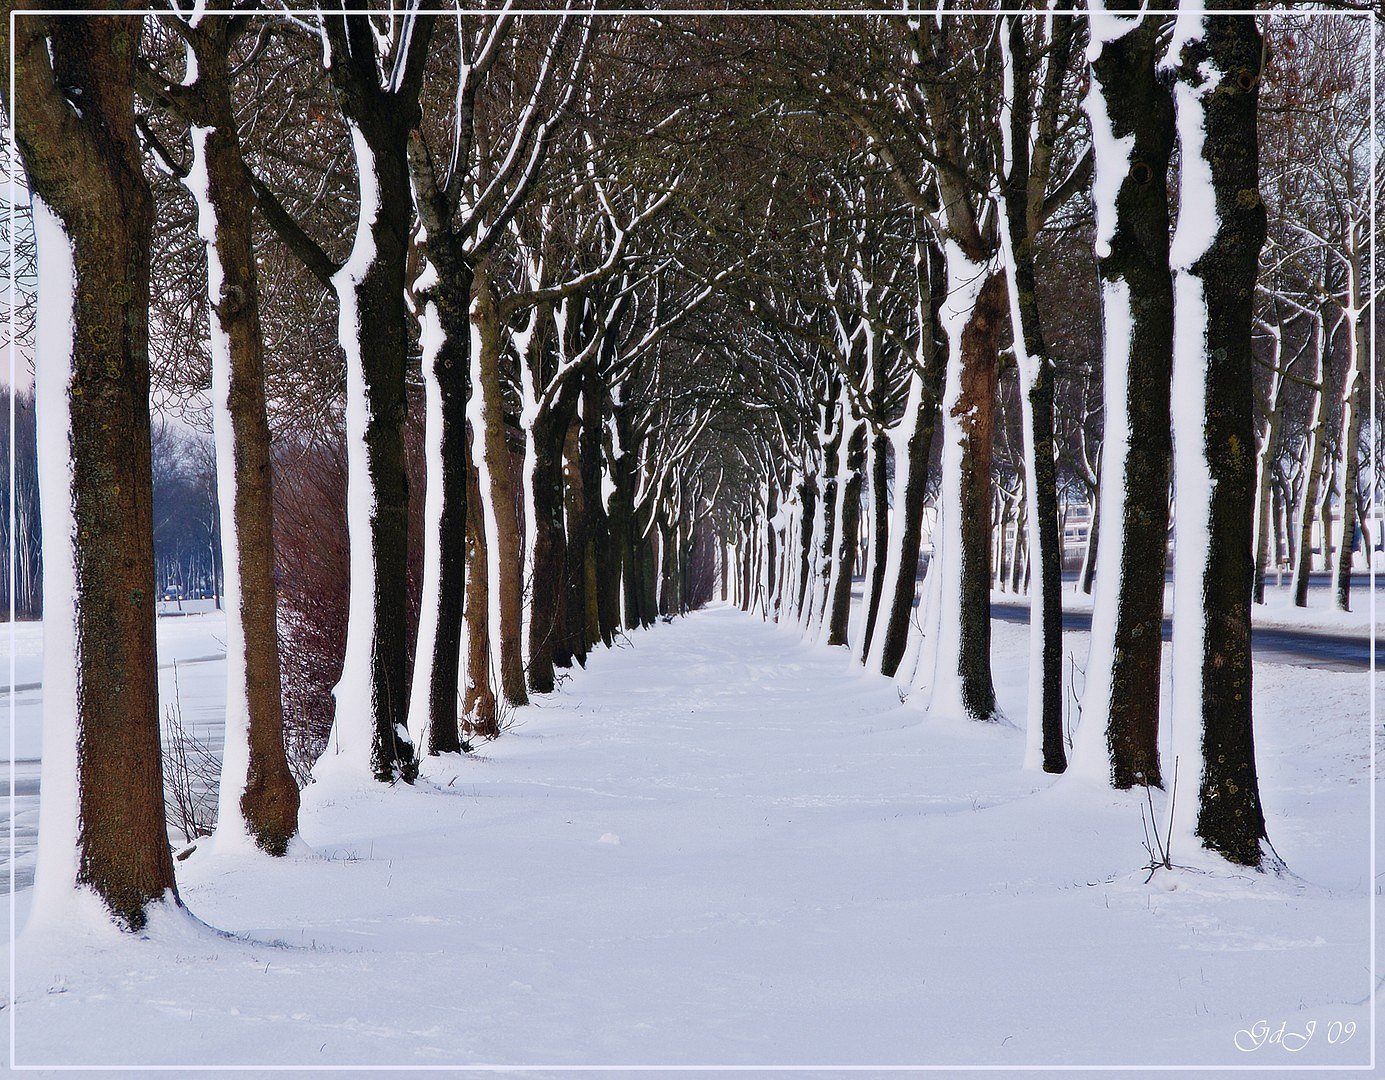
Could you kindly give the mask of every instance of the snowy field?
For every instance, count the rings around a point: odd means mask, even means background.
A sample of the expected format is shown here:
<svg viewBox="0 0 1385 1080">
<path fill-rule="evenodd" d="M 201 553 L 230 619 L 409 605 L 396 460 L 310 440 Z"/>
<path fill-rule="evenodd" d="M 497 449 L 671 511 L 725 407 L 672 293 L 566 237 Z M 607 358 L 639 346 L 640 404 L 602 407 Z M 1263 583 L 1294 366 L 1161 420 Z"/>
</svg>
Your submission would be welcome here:
<svg viewBox="0 0 1385 1080">
<path fill-rule="evenodd" d="M 1351 596 L 1352 610 L 1344 613 L 1335 607 L 1332 588 L 1325 581 L 1313 579 L 1309 591 L 1307 608 L 1299 608 L 1293 605 L 1293 591 L 1287 575 L 1280 585 L 1272 574 L 1266 583 L 1265 603 L 1251 605 L 1253 627 L 1314 631 L 1335 634 L 1353 634 L 1368 635 L 1372 626 L 1372 591 L 1365 576 L 1354 582 Z M 1083 593 L 1073 582 L 1063 582 L 1062 607 L 1067 611 L 1091 612 L 1095 595 Z M 1029 605 L 1028 593 L 1014 593 L 1007 590 L 992 590 L 992 601 L 1015 605 Z M 1378 574 L 1375 595 L 1380 618 L 1385 618 L 1385 571 Z M 1172 582 L 1165 585 L 1164 608 L 1166 618 L 1172 614 Z"/>
<path fill-rule="evenodd" d="M 64 941 L 19 940 L 16 1054 L 19 1064 L 594 1065 L 1189 1065 L 1363 1067 L 1370 1053 L 1368 677 L 1257 664 L 1257 730 L 1269 834 L 1291 875 L 1162 873 L 1145 884 L 1141 794 L 1117 794 L 1018 770 L 1023 738 L 1005 727 L 939 727 L 900 700 L 892 682 L 853 671 L 844 652 L 802 646 L 793 632 L 723 607 L 639 633 L 514 718 L 512 730 L 475 756 L 431 761 L 418 788 L 355 790 L 315 785 L 304 794 L 303 835 L 312 852 L 279 861 L 197 852 L 178 868 L 183 898 L 196 917 L 234 937 L 165 917 L 139 942 L 80 926 Z M 182 709 L 203 729 L 216 724 L 225 663 L 217 663 L 219 615 L 159 620 L 165 700 L 176 659 Z M 994 623 L 996 685 L 1005 713 L 1022 724 L 1027 628 Z M 16 756 L 37 759 L 37 690 L 17 692 Z M 16 685 L 37 682 L 39 630 L 19 627 Z M 1313 1035 L 1297 1051 L 1263 1036 L 1284 1030 Z M 1086 634 L 1067 633 L 1064 650 L 1084 662 Z M 16 913 L 22 927 L 31 891 L 20 890 Z"/>
</svg>

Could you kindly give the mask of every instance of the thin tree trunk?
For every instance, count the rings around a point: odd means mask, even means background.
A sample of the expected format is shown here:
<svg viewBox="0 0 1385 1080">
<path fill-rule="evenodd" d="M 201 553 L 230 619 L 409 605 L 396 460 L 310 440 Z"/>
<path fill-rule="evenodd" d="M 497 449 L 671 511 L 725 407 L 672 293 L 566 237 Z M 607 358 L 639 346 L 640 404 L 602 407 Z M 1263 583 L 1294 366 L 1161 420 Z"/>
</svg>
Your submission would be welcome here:
<svg viewBox="0 0 1385 1080">
<path fill-rule="evenodd" d="M 1323 466 L 1324 446 L 1331 392 L 1330 336 L 1326 330 L 1325 314 L 1315 313 L 1313 327 L 1316 358 L 1316 387 L 1310 391 L 1313 399 L 1312 418 L 1309 424 L 1303 464 L 1303 487 L 1300 494 L 1297 518 L 1292 586 L 1295 606 L 1306 608 L 1312 561 L 1312 535 L 1316 519 Z"/>
<path fill-rule="evenodd" d="M 910 621 L 917 592 L 918 568 L 930 454 L 938 415 L 939 387 L 946 350 L 935 341 L 935 291 L 940 301 L 943 289 L 932 289 L 933 268 L 941 261 L 937 248 L 929 248 L 922 262 L 919 285 L 920 345 L 911 376 L 901 436 L 895 438 L 896 488 L 895 511 L 885 577 L 889 598 L 886 603 L 887 617 L 878 652 L 868 665 L 889 677 L 895 677 L 907 650 Z"/>
<path fill-rule="evenodd" d="M 561 569 L 566 604 L 564 609 L 563 636 L 560 655 L 570 663 L 573 658 L 585 666 L 587 651 L 586 622 L 587 600 L 586 560 L 588 548 L 586 498 L 581 482 L 579 427 L 575 421 L 576 397 L 560 419 L 564 425 L 563 462 L 560 474 L 560 496 L 565 502 L 567 534 Z"/>
<path fill-rule="evenodd" d="M 480 454 L 477 459 L 485 521 L 488 556 L 492 647 L 497 650 L 501 689 L 506 705 L 516 706 L 528 704 L 522 644 L 522 555 L 501 382 L 501 327 L 489 270 L 483 266 L 476 270 L 472 316 L 478 344 L 473 381 L 475 389 L 470 422 L 479 434 Z"/>
<path fill-rule="evenodd" d="M 587 629 L 593 643 L 599 639 L 608 647 L 613 644 L 618 627 L 619 577 L 618 564 L 613 565 L 614 546 L 612 540 L 612 529 L 603 492 L 602 477 L 603 404 L 604 394 L 599 372 L 591 366 L 581 374 L 581 479 L 588 496 L 586 503 L 590 552 L 589 587 L 596 622 Z"/>
<path fill-rule="evenodd" d="M 845 474 L 839 481 L 841 485 L 839 540 L 829 613 L 827 645 L 847 646 L 853 573 L 857 552 L 861 513 L 861 493 L 867 445 L 867 428 L 863 421 L 855 420 L 852 424 L 846 447 Z"/>
<path fill-rule="evenodd" d="M 1253 585 L 1253 601 L 1258 604 L 1265 603 L 1265 582 L 1270 550 L 1270 532 L 1275 523 L 1271 520 L 1274 466 L 1279 450 L 1280 433 L 1284 410 L 1283 375 L 1279 369 L 1282 351 L 1282 336 L 1277 325 L 1274 331 L 1273 365 L 1264 429 L 1259 433 L 1256 469 L 1257 483 L 1256 500 L 1255 555 Z"/>
<path fill-rule="evenodd" d="M 497 702 L 494 687 L 490 630 L 489 574 L 485 517 L 482 507 L 478 472 L 473 463 L 476 456 L 474 452 L 466 467 L 467 485 L 467 553 L 465 573 L 465 647 L 463 657 L 461 713 L 469 732 L 484 738 L 492 738 L 499 734 Z M 474 432 L 467 431 L 468 440 L 474 439 Z"/>
<path fill-rule="evenodd" d="M 1339 441 L 1341 448 L 1341 510 L 1335 573 L 1335 599 L 1338 610 L 1349 611 L 1355 528 L 1359 504 L 1360 436 L 1366 389 L 1365 371 L 1369 366 L 1368 335 L 1361 333 L 1360 316 L 1362 308 L 1360 254 L 1354 251 L 1347 282 L 1347 301 L 1344 315 L 1350 359 L 1343 386 L 1341 423 Z"/>
<path fill-rule="evenodd" d="M 194 164 L 186 182 L 199 206 L 199 232 L 207 251 L 213 411 L 220 524 L 225 571 L 227 668 L 225 742 L 220 778 L 217 835 L 218 848 L 238 848 L 252 842 L 270 855 L 283 855 L 298 830 L 299 791 L 285 756 L 275 593 L 270 438 L 264 387 L 264 346 L 259 309 L 259 287 L 252 224 L 254 197 L 248 182 L 235 125 L 228 64 L 229 19 L 209 19 L 189 32 L 199 74 L 189 89 L 202 114 L 192 130 Z"/>
<path fill-rule="evenodd" d="M 564 647 L 565 632 L 559 622 L 560 613 L 565 614 L 566 608 L 560 589 L 563 578 L 563 554 L 568 541 L 565 534 L 562 480 L 562 419 L 551 406 L 536 417 L 529 433 L 530 519 L 526 524 L 533 534 L 528 540 L 530 559 L 528 638 L 528 685 L 535 693 L 550 693 L 554 690 L 555 663 L 570 667 L 572 651 Z"/>
<path fill-rule="evenodd" d="M 1093 589 L 1100 531 L 1100 518 L 1101 506 L 1100 489 L 1099 484 L 1093 488 L 1089 501 L 1088 534 L 1083 553 L 1083 558 L 1079 574 L 1079 586 L 1084 595 L 1091 595 Z"/>
<path fill-rule="evenodd" d="M 814 559 L 814 540 L 816 532 L 817 516 L 820 512 L 815 481 L 806 474 L 800 486 L 800 499 L 803 510 L 800 525 L 799 547 L 800 551 L 798 589 L 796 599 L 796 617 L 800 623 L 806 624 L 810 602 L 810 588 Z"/>
</svg>

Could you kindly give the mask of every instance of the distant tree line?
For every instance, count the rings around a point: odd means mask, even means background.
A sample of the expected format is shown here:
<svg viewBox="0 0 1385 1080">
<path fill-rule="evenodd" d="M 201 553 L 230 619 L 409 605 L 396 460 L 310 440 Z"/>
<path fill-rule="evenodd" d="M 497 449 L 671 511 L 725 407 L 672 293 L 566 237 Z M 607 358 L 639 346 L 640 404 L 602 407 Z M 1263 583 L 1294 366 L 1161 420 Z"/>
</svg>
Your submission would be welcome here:
<svg viewBox="0 0 1385 1080">
<path fill-rule="evenodd" d="M 159 596 L 216 598 L 221 590 L 220 539 L 213 466 L 213 450 L 207 438 L 167 423 L 154 425 L 151 449 L 153 487 L 154 589 Z M 0 388 L 0 444 L 9 447 L 11 406 L 14 413 L 14 522 L 10 517 L 10 470 L 0 471 L 0 505 L 6 508 L 0 518 L 0 617 L 8 619 L 9 607 L 11 529 L 14 537 L 15 617 L 22 620 L 42 619 L 42 546 L 34 401 L 32 391 L 11 392 L 10 388 Z"/>
</svg>

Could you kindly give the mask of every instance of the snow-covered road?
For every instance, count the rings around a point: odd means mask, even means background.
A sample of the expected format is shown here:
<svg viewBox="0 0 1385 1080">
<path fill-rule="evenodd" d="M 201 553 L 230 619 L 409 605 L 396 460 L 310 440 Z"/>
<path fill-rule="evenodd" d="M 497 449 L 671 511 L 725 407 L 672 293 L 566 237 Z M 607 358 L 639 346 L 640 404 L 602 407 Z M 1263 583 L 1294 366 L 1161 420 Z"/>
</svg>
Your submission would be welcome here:
<svg viewBox="0 0 1385 1080">
<path fill-rule="evenodd" d="M 1144 885 L 1140 797 L 1110 793 L 1019 771 L 1020 733 L 997 727 L 940 727 L 900 701 L 891 682 L 852 671 L 843 651 L 803 647 L 792 632 L 721 607 L 634 635 L 623 647 L 599 653 L 555 695 L 516 713 L 505 737 L 471 757 L 434 760 L 417 789 L 308 789 L 303 834 L 317 854 L 278 861 L 229 859 L 202 849 L 178 867 L 185 902 L 205 922 L 243 936 L 238 942 L 164 920 L 144 942 L 86 936 L 19 944 L 18 1060 L 22 1063 L 619 1063 L 1360 1064 L 1367 1054 L 1367 799 L 1363 678 L 1261 667 L 1260 744 L 1271 835 L 1299 878 L 1164 875 Z M 1025 628 L 995 625 L 1000 703 L 1014 717 L 1023 709 Z M 1260 1021 L 1319 1022 L 1319 1036 L 1296 1055 L 1268 1045 L 1250 1057 L 1235 1046 L 1237 1033 Z M 1357 1024 L 1354 1039 L 1327 1042 L 1332 1022 Z"/>
</svg>

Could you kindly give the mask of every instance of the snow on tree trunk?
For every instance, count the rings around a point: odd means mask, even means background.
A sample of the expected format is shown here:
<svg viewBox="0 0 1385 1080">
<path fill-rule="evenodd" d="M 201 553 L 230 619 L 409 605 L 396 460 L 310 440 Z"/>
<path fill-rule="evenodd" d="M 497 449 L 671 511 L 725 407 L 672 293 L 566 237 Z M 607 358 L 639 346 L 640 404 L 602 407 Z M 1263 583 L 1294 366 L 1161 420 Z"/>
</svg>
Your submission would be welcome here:
<svg viewBox="0 0 1385 1080">
<path fill-rule="evenodd" d="M 1270 383 L 1266 404 L 1266 416 L 1264 426 L 1258 437 L 1256 471 L 1257 478 L 1254 541 L 1255 552 L 1253 598 L 1255 603 L 1263 604 L 1267 570 L 1271 548 L 1270 535 L 1275 524 L 1272 520 L 1272 492 L 1274 484 L 1274 463 L 1279 452 L 1280 434 L 1284 411 L 1284 372 L 1281 368 L 1282 358 L 1282 329 L 1278 324 L 1268 327 L 1271 336 Z"/>
<path fill-rule="evenodd" d="M 1003 719 L 996 704 L 990 668 L 989 550 L 991 505 L 990 478 L 993 411 L 997 374 L 996 338 L 1004 312 L 1004 277 L 993 266 L 971 259 L 956 240 L 948 239 L 944 248 L 947 277 L 947 298 L 939 312 L 949 349 L 942 403 L 942 449 L 939 521 L 933 533 L 937 604 L 925 625 L 930 636 L 931 670 L 915 673 L 929 681 L 928 712 L 935 717 L 991 722 Z"/>
<path fill-rule="evenodd" d="M 890 433 L 896 470 L 895 503 L 884 577 L 885 595 L 882 600 L 883 625 L 873 639 L 866 667 L 893 678 L 899 671 L 908 646 L 910 625 L 918 588 L 917 578 L 930 451 L 938 414 L 938 397 L 936 388 L 944 354 L 933 339 L 932 299 L 928 287 L 927 256 L 917 255 L 922 282 L 919 306 L 920 347 L 911 370 L 904 418 Z"/>
<path fill-rule="evenodd" d="M 1030 629 L 1025 767 L 1059 773 L 1066 768 L 1062 707 L 1062 676 L 1061 533 L 1058 528 L 1053 428 L 1054 405 L 1053 374 L 1040 327 L 1031 229 L 1035 228 L 1031 204 L 1035 196 L 1042 203 L 1044 184 L 1031 182 L 1032 113 L 1029 58 L 1022 19 L 1012 18 L 1003 31 L 1005 93 L 1001 119 L 1004 188 L 1000 247 L 1006 270 L 1014 353 L 1019 374 L 1023 447 L 1024 507 L 1028 552 L 1040 565 L 1030 591 Z M 1021 524 L 1017 516 L 1011 561 L 1012 591 L 1020 579 Z"/>
<path fill-rule="evenodd" d="M 466 470 L 467 498 L 464 629 L 461 657 L 462 714 L 471 731 L 482 737 L 493 737 L 499 734 L 499 729 L 491 644 L 491 606 L 489 600 L 490 571 L 485 524 L 477 463 L 481 456 L 474 431 L 467 430 L 471 450 Z"/>
<path fill-rule="evenodd" d="M 464 553 L 443 552 L 444 477 L 446 465 L 444 395 L 437 368 L 445 339 L 437 304 L 430 299 L 425 301 L 419 314 L 421 363 L 425 394 L 425 460 L 426 482 L 423 513 L 423 580 L 408 715 L 421 747 L 429 754 L 457 751 L 456 740 L 455 708 L 450 732 L 445 721 L 435 731 L 430 700 L 434 676 L 440 665 L 450 662 L 439 640 L 445 561 L 464 557 Z M 430 262 L 415 287 L 422 296 L 437 284 L 437 270 Z M 449 657 L 453 672 L 457 671 L 459 652 Z"/>
<path fill-rule="evenodd" d="M 395 490 L 403 485 L 402 416 L 384 414 L 379 406 L 402 405 L 403 387 L 382 370 L 368 371 L 368 366 L 389 367 L 394 341 L 376 340 L 403 334 L 403 326 L 384 325 L 380 308 L 393 305 L 382 297 L 383 278 L 392 277 L 379 259 L 381 188 L 378 158 L 359 125 L 348 122 L 359 178 L 360 206 L 351 256 L 332 279 L 339 306 L 339 340 L 346 358 L 347 525 L 350 542 L 350 591 L 347 636 L 342 676 L 334 690 L 336 711 L 328 748 L 313 770 L 318 777 L 339 776 L 352 779 L 411 780 L 418 767 L 414 747 L 404 722 L 407 704 L 403 676 L 403 596 L 393 594 L 403 586 L 405 509 L 382 501 L 381 480 Z"/>
<path fill-rule="evenodd" d="M 1335 572 L 1335 603 L 1338 610 L 1349 611 L 1356 521 L 1359 503 L 1360 439 L 1366 381 L 1365 370 L 1369 366 L 1368 335 L 1361 333 L 1362 294 L 1359 244 L 1353 242 L 1351 254 L 1346 260 L 1347 270 L 1346 296 L 1342 314 L 1347 336 L 1348 367 L 1343 380 L 1339 437 L 1341 452 L 1337 485 L 1340 496 L 1340 511 L 1334 529 L 1337 557 Z"/>
<path fill-rule="evenodd" d="M 1252 724 L 1250 610 L 1253 570 L 1251 539 L 1254 491 L 1253 368 L 1251 325 L 1259 252 L 1265 238 L 1266 212 L 1258 194 L 1257 106 L 1262 42 L 1253 15 L 1205 15 L 1200 2 L 1184 0 L 1167 57 L 1177 76 L 1175 94 L 1182 165 L 1178 223 L 1172 250 L 1176 305 L 1174 412 L 1176 514 L 1172 726 L 1179 795 L 1173 801 L 1173 850 L 1196 842 L 1238 864 L 1259 867 L 1266 856 L 1265 825 L 1258 790 Z"/>
<path fill-rule="evenodd" d="M 816 573 L 816 560 L 821 542 L 821 528 L 822 500 L 819 494 L 819 475 L 820 467 L 815 459 L 811 459 L 805 472 L 800 497 L 804 509 L 800 522 L 800 541 L 801 555 L 795 601 L 796 620 L 805 633 L 811 617 L 812 587 Z"/>
<path fill-rule="evenodd" d="M 866 559 L 863 602 L 860 606 L 859 628 L 854 630 L 851 641 L 853 655 L 859 663 L 865 663 L 876 633 L 888 559 L 889 535 L 888 462 L 891 443 L 886 424 L 888 383 L 886 359 L 878 328 L 869 324 L 866 328 L 866 365 L 868 397 L 876 428 L 869 436 L 869 501 Z"/>
<path fill-rule="evenodd" d="M 40 797 L 40 827 L 31 926 L 45 919 L 58 922 L 71 914 L 74 891 L 79 888 L 81 810 L 78 747 L 83 725 L 79 709 L 78 674 L 84 661 L 78 630 L 77 536 L 70 390 L 73 384 L 77 277 L 73 245 L 60 218 L 35 193 L 32 203 L 37 259 L 35 402 L 43 550 L 43 743 Z"/>
<path fill-rule="evenodd" d="M 1155 63 L 1162 20 L 1147 15 L 1134 20 L 1093 10 L 1088 58 L 1093 79 L 1084 105 L 1092 127 L 1095 158 L 1093 193 L 1097 214 L 1096 250 L 1102 289 L 1104 429 L 1100 481 L 1100 517 L 1096 561 L 1096 590 L 1082 719 L 1075 735 L 1069 772 L 1121 788 L 1161 782 L 1158 748 L 1159 696 L 1171 441 L 1169 403 L 1172 349 L 1172 285 L 1168 262 L 1167 170 L 1173 141 L 1173 108 L 1168 89 L 1156 76 Z"/>
</svg>

